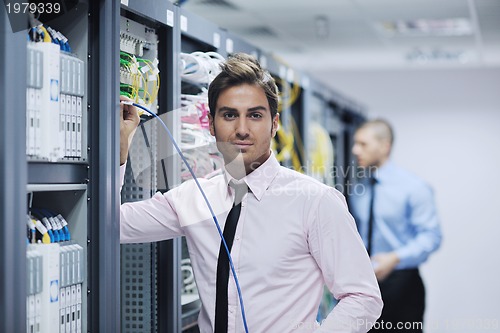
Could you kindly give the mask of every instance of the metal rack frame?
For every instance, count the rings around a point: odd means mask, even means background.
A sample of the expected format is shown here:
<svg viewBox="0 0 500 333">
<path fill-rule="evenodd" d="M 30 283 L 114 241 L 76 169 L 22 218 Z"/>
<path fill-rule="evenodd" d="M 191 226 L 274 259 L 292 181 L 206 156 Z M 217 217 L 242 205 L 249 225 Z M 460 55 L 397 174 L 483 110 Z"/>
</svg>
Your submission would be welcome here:
<svg viewBox="0 0 500 333">
<path fill-rule="evenodd" d="M 20 222 L 25 220 L 26 202 L 27 204 L 26 191 L 27 173 L 25 150 L 26 145 L 25 126 L 26 116 L 24 111 L 26 107 L 25 89 L 26 85 L 26 68 L 22 66 L 12 66 L 13 59 L 22 63 L 26 63 L 26 52 L 20 51 L 26 49 L 26 41 L 25 36 L 22 32 L 13 33 L 7 15 L 5 6 L 0 5 L 0 96 L 0 111 L 2 120 L 0 126 L 0 182 L 2 189 L 0 204 L 1 221 L 0 226 L 0 269 L 2 273 L 0 279 L 0 332 L 24 332 L 26 325 L 26 269 L 25 243 L 21 241 L 25 236 L 25 224 Z"/>
</svg>

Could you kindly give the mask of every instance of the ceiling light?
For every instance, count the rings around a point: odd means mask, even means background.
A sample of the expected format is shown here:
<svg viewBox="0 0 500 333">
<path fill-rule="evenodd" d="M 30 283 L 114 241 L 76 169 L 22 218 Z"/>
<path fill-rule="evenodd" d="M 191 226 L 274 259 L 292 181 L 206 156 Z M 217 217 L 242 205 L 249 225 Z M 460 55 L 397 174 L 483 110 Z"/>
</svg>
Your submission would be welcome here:
<svg viewBox="0 0 500 333">
<path fill-rule="evenodd" d="M 317 38 L 321 39 L 325 39 L 329 37 L 329 22 L 328 17 L 324 16 L 325 15 L 315 16 L 315 33 Z"/>
<path fill-rule="evenodd" d="M 452 19 L 443 19 L 439 20 L 425 19 L 410 20 L 406 21 L 400 20 L 379 22 L 378 25 L 384 32 L 391 36 L 468 36 L 473 34 L 473 26 L 469 19 L 463 18 L 456 18 Z"/>
<path fill-rule="evenodd" d="M 411 63 L 421 64 L 440 63 L 444 64 L 447 63 L 454 63 L 465 64 L 470 63 L 475 60 L 474 54 L 471 52 L 460 50 L 447 50 L 440 48 L 429 48 L 431 49 L 414 48 L 405 55 L 406 60 Z"/>
</svg>

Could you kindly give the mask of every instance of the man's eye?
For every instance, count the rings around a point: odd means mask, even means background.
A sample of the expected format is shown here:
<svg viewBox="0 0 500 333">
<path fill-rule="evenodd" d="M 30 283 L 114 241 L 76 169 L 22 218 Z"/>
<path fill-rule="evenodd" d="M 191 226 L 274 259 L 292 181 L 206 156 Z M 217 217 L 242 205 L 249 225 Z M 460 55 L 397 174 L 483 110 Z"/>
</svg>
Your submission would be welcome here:
<svg viewBox="0 0 500 333">
<path fill-rule="evenodd" d="M 262 114 L 258 113 L 254 113 L 250 115 L 251 118 L 255 118 L 257 119 L 262 118 Z"/>
<path fill-rule="evenodd" d="M 228 119 L 232 119 L 236 118 L 236 114 L 232 113 L 226 113 L 222 116 L 224 116 L 224 118 Z"/>
</svg>

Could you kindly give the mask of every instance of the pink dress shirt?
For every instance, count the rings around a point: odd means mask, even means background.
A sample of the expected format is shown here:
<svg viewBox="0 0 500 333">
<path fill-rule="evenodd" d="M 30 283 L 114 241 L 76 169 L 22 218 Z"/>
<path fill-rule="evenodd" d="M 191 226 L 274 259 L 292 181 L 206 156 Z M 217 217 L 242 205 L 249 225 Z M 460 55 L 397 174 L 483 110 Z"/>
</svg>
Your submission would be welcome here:
<svg viewBox="0 0 500 333">
<path fill-rule="evenodd" d="M 281 166 L 273 155 L 244 179 L 250 190 L 244 197 L 231 254 L 240 284 L 250 333 L 327 332 L 367 332 L 381 313 L 382 302 L 378 286 L 370 261 L 343 196 L 340 192 L 309 177 Z M 202 305 L 198 321 L 201 333 L 212 333 L 215 319 L 216 268 L 220 243 L 220 237 L 208 208 L 194 182 L 188 181 L 163 194 L 158 192 L 151 199 L 121 205 L 121 243 L 150 242 L 185 236 Z M 228 172 L 210 179 L 199 179 L 215 213 L 222 230 L 233 201 L 233 192 L 228 185 L 231 178 Z M 228 332 L 244 332 L 236 286 L 231 273 L 228 288 Z M 339 303 L 320 325 L 315 321 L 323 289 L 325 284 Z M 122 178 L 125 166 L 121 166 Z"/>
</svg>

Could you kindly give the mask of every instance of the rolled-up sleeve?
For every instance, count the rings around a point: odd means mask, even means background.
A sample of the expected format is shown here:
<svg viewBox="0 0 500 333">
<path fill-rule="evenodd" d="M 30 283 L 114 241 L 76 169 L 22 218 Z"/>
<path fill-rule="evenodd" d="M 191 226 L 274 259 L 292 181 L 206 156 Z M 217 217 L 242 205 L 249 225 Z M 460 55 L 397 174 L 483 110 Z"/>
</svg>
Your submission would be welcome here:
<svg viewBox="0 0 500 333">
<path fill-rule="evenodd" d="M 183 230 L 180 226 L 175 208 L 173 202 L 173 192 L 175 189 L 164 194 L 157 192 L 152 198 L 136 202 L 125 203 L 120 206 L 120 243 L 137 243 L 158 241 L 172 238 L 183 235 Z M 122 185 L 126 165 L 121 165 L 120 170 Z"/>
<path fill-rule="evenodd" d="M 414 186 L 408 197 L 408 205 L 410 213 L 409 220 L 409 224 L 413 233 L 413 237 L 406 242 L 403 247 L 398 248 L 396 252 L 400 260 L 397 268 L 400 269 L 411 267 L 416 267 L 426 261 L 430 255 L 438 249 L 442 240 L 442 235 L 440 227 L 439 219 L 436 208 L 432 189 L 424 183 L 419 183 L 418 186 Z"/>
<path fill-rule="evenodd" d="M 317 207 L 309 229 L 308 239 L 311 252 L 321 270 L 325 284 L 333 295 L 339 302 L 315 332 L 367 332 L 380 316 L 383 305 L 377 281 L 369 258 L 357 231 L 354 220 L 348 210 L 344 197 L 338 191 L 331 189 L 319 199 Z"/>
</svg>

